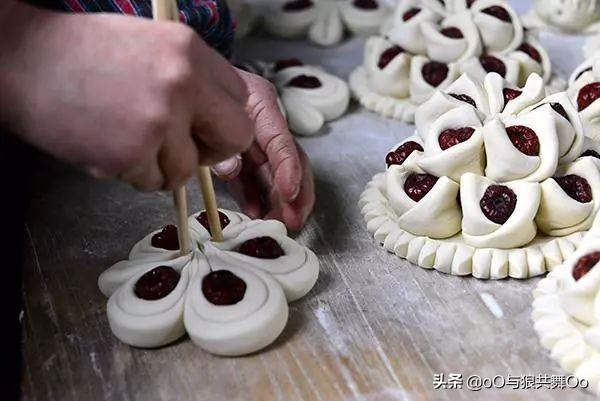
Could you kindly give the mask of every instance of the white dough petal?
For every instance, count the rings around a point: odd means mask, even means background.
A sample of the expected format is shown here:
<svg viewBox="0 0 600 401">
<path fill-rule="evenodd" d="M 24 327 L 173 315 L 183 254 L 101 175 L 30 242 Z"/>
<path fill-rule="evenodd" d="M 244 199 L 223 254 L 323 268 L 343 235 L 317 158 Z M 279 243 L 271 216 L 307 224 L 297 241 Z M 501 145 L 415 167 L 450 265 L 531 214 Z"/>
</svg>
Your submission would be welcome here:
<svg viewBox="0 0 600 401">
<path fill-rule="evenodd" d="M 459 75 L 457 65 L 452 63 L 447 65 L 448 72 L 445 78 L 437 86 L 433 86 L 428 82 L 425 79 L 423 75 L 423 68 L 431 61 L 422 56 L 416 56 L 411 59 L 410 76 L 410 97 L 412 102 L 419 104 L 424 102 L 429 99 L 436 90 L 442 90 L 450 85 Z"/>
<path fill-rule="evenodd" d="M 423 172 L 419 169 L 414 169 L 409 166 L 391 166 L 387 171 L 386 185 L 389 202 L 398 215 L 398 225 L 403 229 L 415 235 L 422 235 L 434 238 L 447 238 L 452 236 L 460 230 L 461 213 L 457 202 L 458 184 L 446 177 L 440 177 L 430 191 L 418 202 L 411 199 L 404 190 L 405 181 L 411 174 Z"/>
<path fill-rule="evenodd" d="M 497 117 L 482 128 L 487 157 L 486 176 L 498 182 L 504 182 L 521 179 L 532 182 L 539 182 L 553 175 L 558 164 L 559 154 L 559 145 L 558 136 L 554 122 L 554 114 L 551 108 L 542 107 L 514 118 L 508 118 L 504 125 Z M 534 131 L 538 139 L 539 145 L 539 155 L 527 155 L 515 147 L 508 136 L 507 129 L 516 126 L 523 126 Z"/>
<path fill-rule="evenodd" d="M 184 335 L 183 314 L 185 298 L 191 276 L 198 268 L 198 261 L 190 256 L 160 263 L 144 262 L 140 264 L 137 273 L 110 296 L 107 305 L 107 315 L 111 329 L 115 336 L 125 343 L 137 347 L 158 347 L 172 342 Z M 159 265 L 170 267 L 180 273 L 179 281 L 172 291 L 163 298 L 156 300 L 145 300 L 137 297 L 134 291 L 137 281 L 145 274 Z"/>
<path fill-rule="evenodd" d="M 479 28 L 484 46 L 490 52 L 503 54 L 513 50 L 519 46 L 523 40 L 523 29 L 519 15 L 503 1 L 489 0 L 478 0 L 471 8 L 474 15 L 474 22 Z M 487 7 L 498 6 L 504 8 L 510 16 L 511 22 L 506 22 L 496 17 L 483 12 Z"/>
<path fill-rule="evenodd" d="M 292 302 L 306 295 L 313 287 L 318 277 L 319 271 L 319 263 L 314 253 L 310 250 L 288 237 L 284 226 L 281 222 L 273 220 L 254 220 L 248 224 L 247 229 L 234 239 L 223 244 L 215 244 L 207 248 L 207 255 L 221 258 L 224 262 L 228 261 L 236 265 L 250 267 L 261 270 L 273 276 L 281 285 L 285 293 L 288 302 Z M 236 252 L 239 246 L 248 240 L 263 236 L 268 236 L 276 240 L 284 252 L 284 256 L 274 259 L 259 259 Z"/>
<path fill-rule="evenodd" d="M 250 220 L 247 216 L 237 212 L 225 209 L 219 209 L 220 212 L 226 215 L 229 220 L 229 224 L 222 228 L 223 237 L 226 239 L 236 236 L 239 232 L 239 230 L 244 228 L 244 223 Z M 211 239 L 211 236 L 208 230 L 199 222 L 198 218 L 203 211 L 195 214 L 189 217 L 188 222 L 189 227 L 193 235 L 194 240 L 202 243 Z M 198 244 L 192 244 L 195 246 Z"/>
<path fill-rule="evenodd" d="M 505 184 L 515 193 L 517 200 L 515 209 L 504 224 L 498 224 L 488 219 L 481 210 L 480 201 L 490 185 L 496 185 L 493 181 L 485 177 L 467 173 L 462 176 L 461 183 L 461 202 L 463 209 L 463 219 L 462 223 L 463 235 L 467 243 L 478 248 L 493 248 L 508 249 L 522 246 L 528 243 L 535 237 L 536 229 L 534 218 L 537 212 L 540 200 L 540 184 L 517 181 Z"/>
<path fill-rule="evenodd" d="M 590 157 L 584 157 L 572 163 L 559 166 L 556 176 L 560 177 L 574 174 L 587 180 L 592 192 L 592 202 L 582 203 L 572 198 L 562 189 L 554 178 L 549 178 L 541 183 L 541 200 L 536 222 L 541 231 L 553 236 L 564 236 L 576 232 L 589 230 L 600 207 L 600 172 L 596 163 Z"/>
<path fill-rule="evenodd" d="M 458 183 L 462 174 L 469 172 L 482 175 L 484 170 L 485 162 L 483 143 L 483 138 L 480 128 L 481 122 L 474 108 L 470 106 L 460 106 L 443 114 L 430 128 L 429 132 L 425 133 L 425 155 L 416 163 L 425 171 L 436 176 L 441 176 L 445 175 Z M 445 150 L 440 147 L 439 137 L 446 129 L 471 128 L 475 130 L 469 139 Z"/>
<path fill-rule="evenodd" d="M 585 144 L 585 137 L 582 124 L 575 107 L 565 92 L 561 92 L 549 96 L 545 98 L 538 103 L 524 110 L 522 113 L 527 113 L 542 107 L 553 108 L 560 105 L 566 114 L 568 119 L 561 115 L 559 111 L 555 110 L 551 113 L 554 121 L 559 141 L 559 163 L 568 163 L 573 161 L 583 153 Z"/>
<path fill-rule="evenodd" d="M 418 108 L 415 114 L 415 124 L 417 128 L 417 133 L 423 138 L 425 138 L 430 126 L 439 118 L 448 111 L 460 106 L 469 105 L 470 103 L 458 99 L 456 97 L 465 96 L 471 99 L 475 104 L 482 120 L 484 119 L 489 110 L 487 95 L 483 89 L 482 85 L 476 81 L 470 78 L 467 74 L 463 74 L 443 91 L 437 91 L 425 102 Z"/>
<path fill-rule="evenodd" d="M 387 95 L 399 98 L 404 98 L 408 97 L 409 91 L 409 76 L 411 56 L 407 53 L 403 52 L 392 59 L 383 69 L 378 66 L 381 55 L 388 49 L 395 45 L 384 38 L 378 37 L 370 37 L 365 44 L 364 61 L 364 66 L 366 73 L 367 84 L 372 90 L 383 95 Z"/>
<path fill-rule="evenodd" d="M 214 271 L 227 270 L 243 280 L 246 285 L 245 293 L 241 301 L 232 305 L 216 305 L 207 300 L 202 291 L 202 280 L 207 275 L 207 271 L 199 271 L 192 279 L 185 304 L 184 319 L 185 328 L 193 342 L 200 347 L 213 354 L 227 356 L 237 356 L 251 353 L 270 345 L 279 335 L 285 326 L 288 316 L 288 306 L 282 289 L 272 277 L 258 270 L 251 270 L 225 264 L 217 257 L 210 260 L 211 267 Z"/>
<path fill-rule="evenodd" d="M 433 60 L 446 63 L 458 61 L 479 56 L 482 52 L 482 45 L 477 27 L 473 22 L 470 13 L 466 12 L 462 12 L 450 16 L 444 19 L 439 26 L 433 22 L 429 21 L 422 23 L 421 28 L 425 41 L 428 57 Z M 442 34 L 441 29 L 449 27 L 460 29 L 463 38 L 451 38 Z"/>
</svg>

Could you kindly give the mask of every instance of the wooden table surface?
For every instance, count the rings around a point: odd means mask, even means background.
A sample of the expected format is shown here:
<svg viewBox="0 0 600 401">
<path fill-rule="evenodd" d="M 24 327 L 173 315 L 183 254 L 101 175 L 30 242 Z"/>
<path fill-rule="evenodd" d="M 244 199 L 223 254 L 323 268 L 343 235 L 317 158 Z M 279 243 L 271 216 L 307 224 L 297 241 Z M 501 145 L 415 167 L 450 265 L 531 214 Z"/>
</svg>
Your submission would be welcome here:
<svg viewBox="0 0 600 401">
<path fill-rule="evenodd" d="M 26 263 L 24 269 L 24 398 L 33 401 L 125 400 L 136 401 L 205 400 L 209 401 L 384 400 L 591 400 L 595 397 L 580 390 L 436 390 L 433 385 L 433 374 L 517 375 L 564 374 L 538 343 L 530 317 L 531 290 L 540 279 L 489 281 L 455 277 L 421 269 L 384 252 L 367 232 L 357 206 L 358 197 L 372 175 L 382 170 L 385 150 L 412 132 L 413 127 L 380 118 L 354 106 L 346 117 L 329 126 L 327 134 L 299 140 L 312 159 L 316 179 L 317 201 L 315 213 L 297 239 L 317 252 L 322 268 L 316 287 L 305 298 L 290 305 L 290 321 L 280 338 L 264 352 L 241 358 L 219 358 L 206 353 L 186 339 L 158 350 L 131 349 L 112 336 L 105 313 L 105 299 L 95 284 L 100 272 L 126 256 L 132 245 L 149 231 L 174 221 L 170 194 L 140 194 L 118 182 L 95 181 L 72 169 L 46 161 L 40 162 L 31 181 L 30 197 L 32 206 L 26 221 Z M 353 39 L 332 52 L 301 44 L 255 38 L 239 44 L 241 59 L 253 55 L 270 59 L 301 55 L 306 61 L 320 61 L 345 77 L 359 61 L 363 42 Z M 578 46 L 564 46 L 570 39 L 560 43 L 553 41 L 548 46 L 562 51 L 558 65 L 568 72 L 580 58 Z M 191 183 L 190 211 L 201 209 L 197 187 Z M 236 208 L 226 192 L 219 188 L 218 198 L 222 207 Z"/>
</svg>

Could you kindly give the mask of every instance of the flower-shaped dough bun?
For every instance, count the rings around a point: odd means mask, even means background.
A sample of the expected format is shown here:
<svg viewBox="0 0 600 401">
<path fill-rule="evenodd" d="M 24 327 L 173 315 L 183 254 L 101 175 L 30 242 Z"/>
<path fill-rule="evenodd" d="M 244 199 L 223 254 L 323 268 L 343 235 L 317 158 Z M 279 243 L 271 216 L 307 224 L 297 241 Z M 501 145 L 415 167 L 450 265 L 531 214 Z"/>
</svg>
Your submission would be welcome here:
<svg viewBox="0 0 600 401">
<path fill-rule="evenodd" d="M 275 72 L 272 80 L 277 88 L 286 112 L 291 131 L 301 135 L 312 135 L 318 132 L 325 122 L 337 119 L 346 112 L 349 103 L 350 95 L 347 84 L 341 79 L 324 71 L 316 66 L 292 65 Z"/>
<path fill-rule="evenodd" d="M 600 68 L 600 57 L 596 57 L 586 61 L 579 66 L 573 73 L 569 81 L 569 87 L 568 92 L 572 101 L 576 106 L 583 124 L 585 134 L 596 140 L 600 140 L 600 100 Z"/>
<path fill-rule="evenodd" d="M 341 1 L 323 0 L 290 0 L 283 4 L 279 3 L 269 6 L 264 16 L 265 28 L 272 35 L 284 38 L 295 38 L 307 36 L 309 40 L 318 45 L 325 46 L 333 46 L 343 41 L 345 30 L 357 34 L 376 34 L 388 16 L 389 10 L 385 3 L 378 0 L 345 0 Z"/>
<path fill-rule="evenodd" d="M 495 248 L 506 249 L 518 247 L 528 243 L 536 236 L 536 227 L 534 220 L 540 201 L 540 184 L 521 181 L 516 181 L 500 185 L 488 178 L 469 173 L 462 175 L 460 186 L 460 197 L 463 210 L 462 233 L 465 240 L 468 244 L 478 248 Z"/>
<path fill-rule="evenodd" d="M 398 216 L 397 223 L 403 229 L 415 235 L 427 236 L 433 238 L 448 238 L 460 231 L 461 212 L 457 199 L 459 184 L 446 177 L 435 177 L 414 166 L 404 166 L 392 165 L 387 169 L 386 188 L 390 204 Z"/>
<path fill-rule="evenodd" d="M 187 332 L 194 343 L 212 353 L 223 355 L 239 355 L 254 352 L 268 345 L 276 339 L 286 324 L 288 313 L 287 303 L 304 296 L 315 283 L 318 273 L 318 261 L 313 253 L 288 237 L 284 226 L 280 222 L 258 220 L 250 221 L 245 215 L 225 210 L 219 214 L 225 239 L 220 243 L 211 243 L 206 213 L 190 217 L 192 252 L 182 256 L 174 256 L 173 252 L 177 246 L 177 233 L 170 230 L 159 230 L 160 237 L 146 237 L 136 244 L 137 249 L 155 248 L 151 258 L 147 258 L 148 253 L 136 253 L 127 261 L 117 263 L 101 274 L 98 281 L 100 289 L 108 297 L 107 316 L 113 333 L 123 342 L 138 347 L 158 347 L 172 342 Z"/>
<path fill-rule="evenodd" d="M 571 163 L 560 165 L 554 178 L 549 178 L 541 183 L 541 198 L 540 207 L 536 218 L 536 222 L 540 230 L 547 234 L 555 236 L 564 236 L 575 232 L 589 230 L 600 207 L 600 160 L 590 157 L 583 157 Z"/>
<path fill-rule="evenodd" d="M 487 158 L 487 165 L 484 174 L 491 179 L 500 182 L 505 182 L 519 179 L 534 182 L 539 182 L 553 175 L 557 167 L 559 158 L 559 142 L 556 128 L 554 111 L 549 107 L 542 107 L 509 119 L 504 123 L 498 118 L 494 118 L 482 128 Z"/>
<path fill-rule="evenodd" d="M 362 105 L 380 114 L 409 122 L 414 119 L 422 122 L 426 119 L 415 116 L 416 108 L 434 96 L 438 97 L 438 102 L 445 103 L 445 108 L 438 113 L 448 111 L 448 98 L 436 95 L 436 90 L 442 90 L 447 94 L 453 93 L 446 90 L 461 74 L 466 74 L 480 85 L 489 73 L 495 72 L 508 82 L 507 87 L 524 86 L 531 74 L 541 77 L 544 88 L 547 84 L 551 91 L 556 91 L 565 86 L 564 81 L 552 76 L 550 58 L 531 31 L 526 36 L 518 16 L 506 2 L 501 0 L 479 0 L 475 2 L 461 0 L 441 2 L 437 0 L 403 0 L 398 3 L 393 16 L 383 25 L 380 37 L 367 41 L 363 64 L 355 69 L 349 80 L 352 92 Z M 473 101 L 478 109 L 486 114 L 489 110 L 472 96 L 469 101 Z"/>
<path fill-rule="evenodd" d="M 482 124 L 473 106 L 465 105 L 448 111 L 439 118 L 435 122 L 425 134 L 425 154 L 417 163 L 427 173 L 437 176 L 447 176 L 458 183 L 463 174 L 469 172 L 482 175 L 485 167 L 485 159 L 482 133 L 480 129 Z"/>
</svg>

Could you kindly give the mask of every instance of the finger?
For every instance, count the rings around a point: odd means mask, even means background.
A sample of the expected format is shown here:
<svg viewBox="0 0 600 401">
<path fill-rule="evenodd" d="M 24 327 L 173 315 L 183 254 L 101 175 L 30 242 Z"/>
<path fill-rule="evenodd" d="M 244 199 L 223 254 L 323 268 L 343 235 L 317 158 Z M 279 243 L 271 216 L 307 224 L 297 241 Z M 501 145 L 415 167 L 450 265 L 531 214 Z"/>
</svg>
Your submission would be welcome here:
<svg viewBox="0 0 600 401">
<path fill-rule="evenodd" d="M 300 156 L 304 171 L 300 193 L 294 202 L 290 203 L 282 202 L 280 209 L 274 208 L 272 212 L 268 213 L 264 218 L 275 218 L 283 221 L 287 228 L 294 231 L 300 230 L 307 220 L 313 210 L 315 202 L 314 181 L 310 166 L 309 160 L 305 153 L 301 151 Z"/>
<path fill-rule="evenodd" d="M 269 196 L 269 188 L 271 188 L 271 181 L 268 163 L 258 164 L 256 162 L 261 156 L 261 152 L 256 145 L 257 152 L 250 151 L 242 155 L 242 170 L 237 178 L 227 184 L 233 196 L 241 207 L 244 212 L 253 218 L 259 218 L 263 217 L 270 207 Z"/>
<path fill-rule="evenodd" d="M 129 183 L 138 190 L 143 191 L 155 191 L 161 189 L 164 183 L 164 178 L 157 161 L 156 155 L 152 155 L 147 161 L 135 164 L 133 168 L 119 175 L 119 179 Z"/>
<path fill-rule="evenodd" d="M 228 94 L 218 88 L 207 99 L 197 101 L 193 119 L 193 133 L 198 145 L 199 157 L 204 165 L 211 165 L 244 151 L 250 146 L 254 137 L 254 126 L 241 106 L 234 101 Z"/>
<path fill-rule="evenodd" d="M 158 163 L 164 178 L 163 188 L 172 190 L 185 184 L 194 174 L 198 165 L 198 152 L 188 128 L 181 127 L 179 133 L 173 132 L 165 138 L 158 155 Z"/>
<path fill-rule="evenodd" d="M 208 68 L 204 69 L 208 74 L 206 81 L 213 83 L 235 100 L 240 106 L 244 106 L 247 102 L 248 94 L 247 86 L 237 73 L 235 67 L 216 51 L 208 46 L 203 40 L 194 41 L 198 46 L 192 54 L 192 64 L 199 66 L 208 64 Z"/>
<path fill-rule="evenodd" d="M 272 85 L 262 78 L 243 71 L 237 72 L 246 80 L 250 93 L 248 108 L 249 116 L 255 123 L 256 141 L 267 157 L 272 167 L 274 182 L 285 201 L 293 201 L 298 194 L 302 179 L 302 169 L 295 141 L 288 128 L 286 120 L 279 108 L 277 101 L 277 94 Z"/>
<path fill-rule="evenodd" d="M 244 213 L 254 220 L 262 217 L 262 198 L 259 189 L 259 185 L 255 182 L 251 176 L 241 175 L 233 180 L 228 182 L 227 185 L 230 193 L 236 201 Z"/>
<path fill-rule="evenodd" d="M 235 68 L 229 62 L 222 58 L 223 63 L 219 63 L 220 65 L 216 68 L 212 68 L 211 71 L 214 81 L 238 103 L 239 105 L 244 106 L 248 103 L 249 91 L 248 87 L 244 80 L 238 75 Z"/>
<path fill-rule="evenodd" d="M 216 164 L 211 167 L 214 174 L 219 178 L 225 181 L 230 181 L 237 177 L 240 173 L 242 168 L 242 158 L 239 154 L 232 157 Z"/>
</svg>

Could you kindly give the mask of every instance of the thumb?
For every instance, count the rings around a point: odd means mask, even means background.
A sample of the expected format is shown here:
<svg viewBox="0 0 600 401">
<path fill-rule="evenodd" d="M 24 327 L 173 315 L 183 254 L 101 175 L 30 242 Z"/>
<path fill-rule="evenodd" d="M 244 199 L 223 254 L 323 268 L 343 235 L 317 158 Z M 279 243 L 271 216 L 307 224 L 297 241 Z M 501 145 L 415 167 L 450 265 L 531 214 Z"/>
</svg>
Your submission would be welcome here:
<svg viewBox="0 0 600 401">
<path fill-rule="evenodd" d="M 216 176 L 225 181 L 230 181 L 237 177 L 241 171 L 242 165 L 242 160 L 241 155 L 237 154 L 212 166 L 211 169 Z"/>
</svg>

